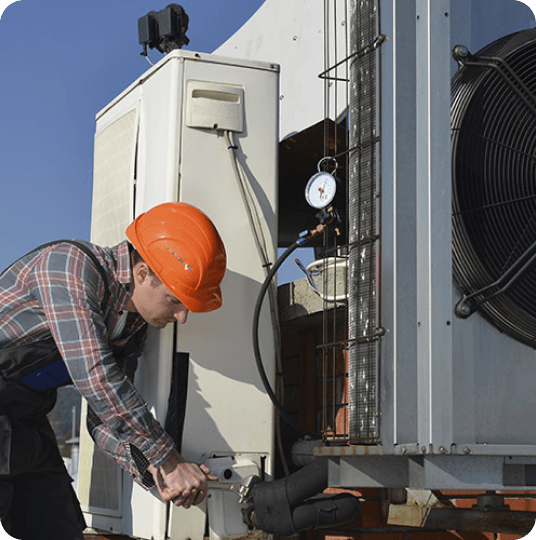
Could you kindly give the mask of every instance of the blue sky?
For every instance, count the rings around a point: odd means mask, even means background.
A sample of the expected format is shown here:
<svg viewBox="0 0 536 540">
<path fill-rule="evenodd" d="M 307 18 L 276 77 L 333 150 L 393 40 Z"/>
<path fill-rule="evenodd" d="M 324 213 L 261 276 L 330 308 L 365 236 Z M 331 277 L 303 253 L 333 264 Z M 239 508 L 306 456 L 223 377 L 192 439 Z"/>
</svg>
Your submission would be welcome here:
<svg viewBox="0 0 536 540">
<path fill-rule="evenodd" d="M 19 0 L 4 8 L 10 0 L 0 0 L 0 71 L 2 78 L 0 92 L 0 270 L 37 245 L 55 239 L 69 237 L 89 239 L 92 183 L 94 118 L 96 113 L 146 70 L 149 66 L 138 43 L 137 19 L 150 11 L 163 9 L 171 0 Z M 191 43 L 185 49 L 210 53 L 244 24 L 265 0 L 174 0 L 184 7 L 190 18 L 188 34 Z M 153 50 L 148 53 L 154 62 L 161 58 L 161 54 Z M 536 11 L 536 0 L 524 0 L 525 4 Z"/>
<path fill-rule="evenodd" d="M 150 11 L 160 11 L 172 0 L 19 0 L 7 7 L 0 18 L 0 71 L 2 78 L 0 89 L 0 236 L 0 270 L 40 243 L 60 238 L 89 239 L 92 185 L 94 119 L 97 112 L 151 66 L 140 54 L 142 47 L 138 44 L 137 19 Z M 188 34 L 191 43 L 184 49 L 210 53 L 246 22 L 265 0 L 175 0 L 186 9 L 190 19 Z M 151 49 L 148 57 L 157 62 L 163 55 Z M 0 10 L 7 3 L 0 1 Z"/>
</svg>

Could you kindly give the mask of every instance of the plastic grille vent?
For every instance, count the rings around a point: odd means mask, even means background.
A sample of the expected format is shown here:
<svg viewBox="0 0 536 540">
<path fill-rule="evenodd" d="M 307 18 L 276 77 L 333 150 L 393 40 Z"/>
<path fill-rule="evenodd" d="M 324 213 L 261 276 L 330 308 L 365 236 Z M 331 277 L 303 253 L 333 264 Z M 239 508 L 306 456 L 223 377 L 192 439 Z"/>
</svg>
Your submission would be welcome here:
<svg viewBox="0 0 536 540">
<path fill-rule="evenodd" d="M 473 56 L 469 55 L 453 79 L 452 90 L 453 224 L 453 247 L 454 281 L 464 295 L 470 295 L 499 280 L 518 262 L 527 261 L 536 253 L 536 30 L 532 29 L 507 36 L 489 45 Z M 536 257 L 501 294 L 482 302 L 478 308 L 479 313 L 500 330 L 526 344 L 536 347 Z M 485 295 L 475 295 L 475 301 L 482 301 Z"/>
</svg>

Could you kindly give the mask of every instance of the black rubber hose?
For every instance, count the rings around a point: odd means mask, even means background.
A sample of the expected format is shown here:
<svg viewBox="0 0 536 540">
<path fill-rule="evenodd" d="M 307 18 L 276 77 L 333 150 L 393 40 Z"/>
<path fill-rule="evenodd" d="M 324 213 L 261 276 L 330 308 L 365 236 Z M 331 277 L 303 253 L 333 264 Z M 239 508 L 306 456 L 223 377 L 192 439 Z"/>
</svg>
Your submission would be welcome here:
<svg viewBox="0 0 536 540">
<path fill-rule="evenodd" d="M 343 525 L 347 525 L 356 521 L 361 517 L 361 504 L 359 500 L 350 493 L 342 493 L 337 495 L 319 497 L 308 501 L 296 507 L 292 512 L 292 516 L 295 532 L 299 532 L 309 530 L 315 530 L 328 527 L 337 527 Z"/>
<path fill-rule="evenodd" d="M 252 493 L 257 525 L 265 532 L 283 535 L 290 535 L 300 531 L 349 523 L 359 519 L 361 508 L 359 500 L 352 495 L 347 493 L 334 496 L 318 496 L 328 485 L 328 458 L 324 457 L 317 459 L 291 475 L 273 482 L 264 482 L 255 486 Z"/>
<path fill-rule="evenodd" d="M 258 523 L 262 530 L 270 532 L 277 528 L 279 533 L 284 534 L 280 531 L 290 531 L 294 529 L 292 512 L 295 507 L 310 498 L 321 493 L 328 486 L 328 457 L 319 458 L 293 473 L 283 478 L 270 482 L 264 482 L 256 485 L 253 489 L 252 494 Z"/>
<path fill-rule="evenodd" d="M 322 492 L 328 485 L 328 467 L 329 461 L 327 457 L 320 457 L 295 472 L 276 482 L 285 482 L 286 494 L 291 507 Z"/>
<path fill-rule="evenodd" d="M 264 532 L 286 535 L 293 534 L 295 530 L 293 514 L 294 509 L 308 499 L 320 493 L 328 486 L 328 459 L 324 457 L 317 459 L 301 469 L 283 478 L 270 482 L 264 482 L 254 486 L 252 494 L 257 524 Z"/>
<path fill-rule="evenodd" d="M 253 345 L 256 365 L 263 384 L 268 395 L 273 404 L 283 419 L 293 428 L 303 434 L 316 438 L 321 438 L 320 434 L 311 432 L 292 419 L 277 398 L 271 387 L 264 368 L 261 355 L 259 343 L 259 321 L 262 304 L 267 291 L 273 278 L 284 261 L 298 248 L 306 244 L 311 239 L 307 236 L 303 236 L 286 249 L 270 270 L 265 279 L 262 285 L 258 295 L 254 311 L 253 322 Z"/>
</svg>

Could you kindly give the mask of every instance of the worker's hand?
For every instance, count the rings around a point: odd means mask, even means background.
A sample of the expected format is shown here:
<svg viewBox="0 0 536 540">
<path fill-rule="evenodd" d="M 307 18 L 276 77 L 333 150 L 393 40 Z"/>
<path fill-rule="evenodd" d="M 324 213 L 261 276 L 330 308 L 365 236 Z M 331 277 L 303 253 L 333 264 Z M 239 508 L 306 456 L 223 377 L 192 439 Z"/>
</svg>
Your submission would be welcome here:
<svg viewBox="0 0 536 540">
<path fill-rule="evenodd" d="M 207 495 L 207 481 L 217 481 L 218 477 L 210 476 L 210 470 L 204 464 L 200 465 L 186 461 L 175 451 L 168 460 L 161 466 L 157 469 L 151 466 L 148 469 L 153 476 L 155 483 L 160 494 L 165 501 L 172 501 L 174 505 L 186 508 L 201 503 Z"/>
</svg>

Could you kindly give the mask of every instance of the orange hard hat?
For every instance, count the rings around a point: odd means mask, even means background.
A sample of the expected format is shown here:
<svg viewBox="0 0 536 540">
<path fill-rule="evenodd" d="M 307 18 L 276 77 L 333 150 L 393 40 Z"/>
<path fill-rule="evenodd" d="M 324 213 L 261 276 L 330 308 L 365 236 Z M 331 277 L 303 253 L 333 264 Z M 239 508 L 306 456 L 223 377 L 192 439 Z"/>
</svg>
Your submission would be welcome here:
<svg viewBox="0 0 536 540">
<path fill-rule="evenodd" d="M 174 295 L 192 312 L 208 312 L 218 309 L 222 304 L 222 296 L 220 286 L 226 267 L 226 252 L 222 241 L 212 221 L 199 209 L 189 204 L 181 202 L 170 202 L 161 204 L 140 215 L 126 230 L 127 237 L 150 268 Z"/>
</svg>

